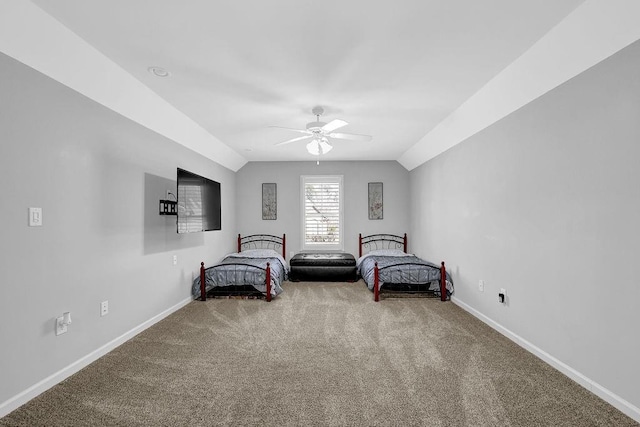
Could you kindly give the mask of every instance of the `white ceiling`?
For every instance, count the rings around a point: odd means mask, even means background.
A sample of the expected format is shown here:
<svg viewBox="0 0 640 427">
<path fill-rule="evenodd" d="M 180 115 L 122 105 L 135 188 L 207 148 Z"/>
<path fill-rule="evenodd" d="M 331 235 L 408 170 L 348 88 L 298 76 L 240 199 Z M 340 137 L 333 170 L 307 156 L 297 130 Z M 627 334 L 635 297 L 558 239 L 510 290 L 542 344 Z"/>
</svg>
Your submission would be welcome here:
<svg viewBox="0 0 640 427">
<path fill-rule="evenodd" d="M 135 1 L 125 0 L 33 0 L 35 4 L 209 132 L 248 161 L 283 160 L 310 160 L 304 142 L 277 147 L 273 144 L 301 135 L 269 125 L 303 129 L 306 123 L 315 119 L 310 110 L 318 104 L 325 108 L 324 122 L 338 117 L 350 123 L 339 131 L 372 135 L 372 142 L 334 141 L 334 147 L 325 160 L 396 160 L 581 4 L 584 0 L 398 0 L 392 1 L 336 0 L 248 0 L 226 1 L 196 0 L 178 2 L 174 0 Z M 157 78 L 147 71 L 150 66 L 160 66 L 171 72 L 170 78 Z"/>
</svg>

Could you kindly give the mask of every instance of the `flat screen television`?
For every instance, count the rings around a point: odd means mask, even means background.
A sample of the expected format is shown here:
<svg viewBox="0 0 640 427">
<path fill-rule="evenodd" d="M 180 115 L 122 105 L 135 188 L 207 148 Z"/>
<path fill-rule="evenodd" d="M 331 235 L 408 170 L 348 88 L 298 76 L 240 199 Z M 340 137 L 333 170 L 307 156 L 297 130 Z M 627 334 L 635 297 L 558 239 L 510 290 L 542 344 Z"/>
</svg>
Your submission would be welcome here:
<svg viewBox="0 0 640 427">
<path fill-rule="evenodd" d="M 178 168 L 177 171 L 177 233 L 183 233 L 200 232 L 204 231 L 221 230 L 221 196 L 220 183 L 209 179 L 188 171 Z"/>
</svg>

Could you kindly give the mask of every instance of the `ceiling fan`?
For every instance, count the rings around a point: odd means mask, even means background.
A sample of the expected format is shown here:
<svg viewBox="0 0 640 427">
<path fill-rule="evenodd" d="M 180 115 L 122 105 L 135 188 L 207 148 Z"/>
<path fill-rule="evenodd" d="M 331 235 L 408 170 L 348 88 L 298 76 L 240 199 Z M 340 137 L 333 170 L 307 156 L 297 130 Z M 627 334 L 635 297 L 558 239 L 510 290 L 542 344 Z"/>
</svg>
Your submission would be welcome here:
<svg viewBox="0 0 640 427">
<path fill-rule="evenodd" d="M 307 123 L 305 129 L 296 129 L 277 126 L 271 126 L 269 127 L 284 129 L 305 134 L 304 136 L 294 138 L 275 144 L 276 146 L 285 145 L 291 143 L 308 139 L 312 139 L 307 145 L 307 149 L 310 154 L 317 155 L 325 154 L 333 148 L 329 139 L 341 139 L 357 141 L 369 141 L 373 138 L 369 135 L 335 132 L 334 131 L 349 124 L 345 120 L 335 119 L 328 123 L 320 121 L 320 116 L 324 113 L 324 109 L 318 105 L 312 109 L 312 113 L 316 116 L 316 121 Z"/>
</svg>

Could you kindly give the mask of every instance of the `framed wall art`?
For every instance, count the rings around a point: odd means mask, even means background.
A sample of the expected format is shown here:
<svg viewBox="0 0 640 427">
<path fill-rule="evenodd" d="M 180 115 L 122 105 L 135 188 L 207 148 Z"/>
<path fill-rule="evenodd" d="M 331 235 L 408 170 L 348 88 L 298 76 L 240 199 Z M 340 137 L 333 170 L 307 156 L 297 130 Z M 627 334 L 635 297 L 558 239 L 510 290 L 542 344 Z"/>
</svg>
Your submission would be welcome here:
<svg viewBox="0 0 640 427">
<path fill-rule="evenodd" d="M 262 220 L 277 220 L 277 183 L 262 183 Z"/>
<path fill-rule="evenodd" d="M 369 220 L 383 220 L 383 182 L 372 182 L 368 184 L 368 216 Z"/>
</svg>

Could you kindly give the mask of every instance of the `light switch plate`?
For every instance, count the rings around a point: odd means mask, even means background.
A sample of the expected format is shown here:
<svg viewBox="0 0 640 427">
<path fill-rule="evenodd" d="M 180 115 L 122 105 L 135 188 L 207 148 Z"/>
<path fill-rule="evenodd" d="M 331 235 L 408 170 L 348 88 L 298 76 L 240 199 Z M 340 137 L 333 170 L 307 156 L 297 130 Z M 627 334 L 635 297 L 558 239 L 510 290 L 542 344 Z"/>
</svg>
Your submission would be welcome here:
<svg viewBox="0 0 640 427">
<path fill-rule="evenodd" d="M 42 226 L 42 208 L 36 207 L 30 207 L 29 210 L 29 226 L 33 227 L 36 226 Z"/>
</svg>

